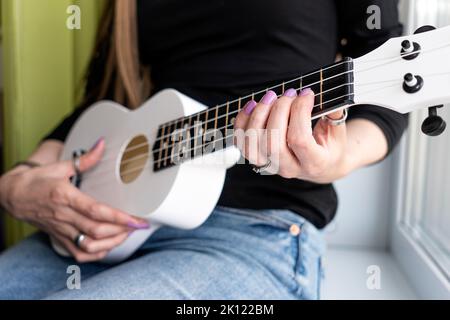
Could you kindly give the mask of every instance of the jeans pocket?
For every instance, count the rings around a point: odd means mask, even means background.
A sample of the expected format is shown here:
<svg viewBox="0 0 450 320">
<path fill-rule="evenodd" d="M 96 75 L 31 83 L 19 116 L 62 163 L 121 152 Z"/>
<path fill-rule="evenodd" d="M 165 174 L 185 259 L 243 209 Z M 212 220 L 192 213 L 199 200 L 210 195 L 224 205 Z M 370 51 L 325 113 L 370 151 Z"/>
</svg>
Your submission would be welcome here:
<svg viewBox="0 0 450 320">
<path fill-rule="evenodd" d="M 257 245 L 261 250 L 271 254 L 265 258 L 271 265 L 275 261 L 283 266 L 277 266 L 282 270 L 278 274 L 283 278 L 283 282 L 296 299 L 317 299 L 320 282 L 320 258 L 323 252 L 324 240 L 322 233 L 316 229 L 313 225 L 300 216 L 287 210 L 255 210 L 219 207 L 216 210 L 221 223 L 225 227 L 243 232 L 248 236 L 260 239 Z"/>
</svg>

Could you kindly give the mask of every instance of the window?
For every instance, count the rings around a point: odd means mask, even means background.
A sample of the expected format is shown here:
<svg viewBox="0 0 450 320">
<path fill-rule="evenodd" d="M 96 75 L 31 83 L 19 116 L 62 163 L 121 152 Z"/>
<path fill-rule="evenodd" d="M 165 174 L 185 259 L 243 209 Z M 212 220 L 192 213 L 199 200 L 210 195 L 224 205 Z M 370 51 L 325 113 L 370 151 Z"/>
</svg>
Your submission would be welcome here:
<svg viewBox="0 0 450 320">
<path fill-rule="evenodd" d="M 428 137 L 421 133 L 421 124 L 428 114 L 427 110 L 415 112 L 411 115 L 408 133 L 403 141 L 398 163 L 400 176 L 398 189 L 399 199 L 396 221 L 394 225 L 392 236 L 392 245 L 394 253 L 421 297 L 426 298 L 450 298 L 450 104 L 438 110 L 439 115 L 449 122 L 448 130 L 438 137 Z M 411 0 L 402 4 L 409 9 L 407 33 L 412 33 L 417 28 L 423 25 L 432 25 L 439 27 L 450 25 L 450 0 Z"/>
<path fill-rule="evenodd" d="M 450 150 L 450 131 L 446 130 L 441 136 L 434 138 L 424 136 L 420 131 L 420 124 L 426 116 L 426 112 L 419 112 L 411 117 L 411 124 L 408 138 L 407 173 L 405 178 L 406 182 L 405 202 L 404 211 L 400 218 L 400 222 L 414 240 L 422 246 L 450 282 Z M 445 119 L 450 119 L 450 113 L 447 107 L 439 110 L 439 114 Z"/>
</svg>

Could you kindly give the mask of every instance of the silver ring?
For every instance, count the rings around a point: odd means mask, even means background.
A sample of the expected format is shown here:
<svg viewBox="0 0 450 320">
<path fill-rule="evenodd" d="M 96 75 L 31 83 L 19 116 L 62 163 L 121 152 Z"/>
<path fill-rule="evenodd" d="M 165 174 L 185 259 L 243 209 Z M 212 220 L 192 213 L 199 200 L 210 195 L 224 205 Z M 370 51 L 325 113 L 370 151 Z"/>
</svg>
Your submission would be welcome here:
<svg viewBox="0 0 450 320">
<path fill-rule="evenodd" d="M 255 173 L 259 174 L 267 170 L 271 165 L 271 160 L 269 159 L 267 163 L 265 165 L 261 166 L 253 166 L 253 169 L 252 169 Z"/>
<path fill-rule="evenodd" d="M 72 162 L 75 173 L 77 176 L 81 174 L 81 170 L 80 167 L 81 163 L 80 159 L 82 155 L 82 153 L 80 152 L 73 152 L 72 158 Z"/>
<path fill-rule="evenodd" d="M 74 244 L 75 244 L 77 248 L 81 248 L 81 246 L 82 242 L 86 239 L 86 235 L 85 235 L 81 233 L 79 234 L 78 234 L 76 238 L 74 240 Z"/>
<path fill-rule="evenodd" d="M 348 113 L 347 109 L 343 109 L 343 114 L 341 118 L 339 119 L 333 119 L 326 115 L 323 117 L 321 118 L 324 119 L 329 125 L 334 126 L 339 126 L 345 123 L 348 117 Z"/>
</svg>

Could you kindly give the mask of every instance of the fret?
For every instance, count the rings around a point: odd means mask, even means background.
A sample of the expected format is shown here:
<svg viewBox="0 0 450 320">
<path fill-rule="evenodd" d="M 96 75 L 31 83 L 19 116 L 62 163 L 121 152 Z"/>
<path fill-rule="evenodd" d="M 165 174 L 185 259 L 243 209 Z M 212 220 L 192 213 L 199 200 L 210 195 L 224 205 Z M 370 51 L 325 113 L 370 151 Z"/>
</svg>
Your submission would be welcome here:
<svg viewBox="0 0 450 320">
<path fill-rule="evenodd" d="M 282 90 L 281 94 L 284 94 L 285 92 L 285 82 L 283 82 L 282 85 L 282 89 L 281 92 Z"/>
<path fill-rule="evenodd" d="M 195 131 L 195 121 L 193 121 L 193 115 L 189 116 L 189 120 L 187 124 L 187 129 L 189 140 L 188 146 L 187 144 L 188 149 L 192 149 L 193 147 L 193 142 L 194 144 L 196 140 Z M 193 151 L 190 151 L 189 153 L 189 157 L 192 158 L 194 157 Z"/>
<path fill-rule="evenodd" d="M 192 155 L 194 158 L 197 157 L 198 150 L 197 150 L 199 139 L 202 135 L 201 136 L 202 126 L 201 117 L 200 119 L 201 112 L 197 114 L 196 124 L 195 125 L 194 144 L 193 155 Z M 202 142 L 201 140 L 200 143 Z"/>
<path fill-rule="evenodd" d="M 188 121 L 187 124 L 189 128 L 192 126 L 192 115 L 188 117 Z"/>
<path fill-rule="evenodd" d="M 183 138 L 179 136 L 182 135 L 181 128 L 182 130 L 182 119 L 177 119 L 179 120 L 176 120 L 171 131 L 168 151 L 169 155 L 169 159 L 166 159 L 169 161 L 168 165 L 175 163 L 177 158 L 175 146 L 179 147 L 179 141 Z"/>
<path fill-rule="evenodd" d="M 228 125 L 229 109 L 230 104 L 227 100 L 226 107 L 226 112 L 225 110 L 226 114 L 225 123 L 225 127 L 229 126 Z M 240 112 L 240 103 L 241 99 L 239 97 L 239 105 L 238 109 Z"/>
<path fill-rule="evenodd" d="M 232 133 L 228 133 L 234 129 L 234 122 L 235 118 L 237 115 L 241 110 L 242 102 L 243 102 L 241 97 L 240 97 L 237 102 L 237 113 L 236 110 L 236 105 L 233 106 L 233 104 L 228 103 L 226 112 L 227 112 L 226 120 L 223 127 L 224 128 L 222 132 L 223 137 L 228 137 L 231 135 L 231 141 L 230 143 L 229 138 L 225 139 L 224 144 L 224 146 L 228 146 L 233 144 L 232 142 L 233 138 L 231 134 Z M 231 117 L 229 114 L 231 114 L 232 113 Z"/>
<path fill-rule="evenodd" d="M 216 110 L 220 109 L 222 110 L 224 110 L 219 107 L 219 109 L 216 105 L 216 107 L 212 107 L 208 109 L 209 117 L 209 123 L 211 123 L 211 125 L 209 127 L 210 130 L 212 130 L 214 126 L 214 122 L 216 115 Z"/>
<path fill-rule="evenodd" d="M 174 129 L 175 125 L 175 123 L 174 123 L 169 126 L 169 130 L 167 133 L 167 137 L 165 138 L 164 149 L 164 157 L 162 161 L 162 165 L 167 167 L 168 163 L 166 162 L 170 161 L 169 156 L 168 158 L 169 154 L 170 145 L 171 135 Z"/>
<path fill-rule="evenodd" d="M 185 151 L 190 149 L 189 143 L 190 145 L 190 135 L 188 130 L 186 130 L 189 121 L 189 117 L 183 118 L 177 121 L 176 129 L 178 132 L 173 143 L 175 148 L 172 151 L 173 157 L 173 162 L 176 163 L 182 161 L 188 155 L 185 155 Z"/>
<path fill-rule="evenodd" d="M 190 150 L 192 147 L 192 140 L 193 138 L 195 143 L 195 120 L 193 124 L 193 115 L 190 115 L 188 119 L 187 126 L 187 131 L 189 142 L 187 146 L 188 149 Z M 189 157 L 191 158 L 195 157 L 194 156 L 192 151 L 189 151 Z"/>
<path fill-rule="evenodd" d="M 214 120 L 215 118 L 214 131 L 216 131 L 218 127 L 217 128 L 218 120 L 218 114 L 219 108 L 220 107 L 216 106 L 215 115 Z M 227 104 L 228 106 L 228 101 Z"/>
<path fill-rule="evenodd" d="M 159 140 L 158 150 L 159 148 L 158 157 L 158 161 L 157 159 L 156 163 L 158 170 L 161 166 L 162 152 L 163 148 L 162 144 L 162 140 Z M 164 137 L 166 130 L 166 126 L 164 125 L 163 124 L 160 128 L 161 132 L 160 137 Z"/>
<path fill-rule="evenodd" d="M 219 116 L 217 118 L 217 127 L 215 131 L 214 130 L 215 134 L 218 134 L 223 133 L 223 130 L 226 126 L 227 117 L 221 116 L 219 112 Z M 223 112 L 225 112 L 224 110 Z"/>
<path fill-rule="evenodd" d="M 176 123 L 176 129 L 175 129 L 178 133 L 178 137 L 175 138 L 179 138 L 182 137 L 183 134 L 184 124 L 186 120 L 184 118 L 179 120 Z"/>
<path fill-rule="evenodd" d="M 205 118 L 204 123 L 205 124 L 204 129 L 204 133 L 205 135 L 208 129 L 208 122 L 209 116 L 208 118 L 209 112 L 209 110 L 206 110 L 205 114 Z"/>
<path fill-rule="evenodd" d="M 204 125 L 204 130 L 203 130 L 201 143 L 199 149 L 200 154 L 202 154 L 205 146 L 206 146 L 207 142 L 208 126 L 208 120 L 210 119 L 209 114 L 209 110 L 206 110 L 204 114 L 205 114 Z"/>
<path fill-rule="evenodd" d="M 153 166 L 154 170 L 156 170 L 160 168 L 161 150 L 162 144 L 161 137 L 163 136 L 162 132 L 165 125 L 164 124 L 160 126 L 159 125 L 158 131 L 157 138 L 154 145 L 153 146 L 152 150 L 153 158 Z"/>
<path fill-rule="evenodd" d="M 322 111 L 323 107 L 323 69 L 321 69 L 320 72 L 320 108 Z"/>
<path fill-rule="evenodd" d="M 217 119 L 216 114 L 218 110 L 218 108 L 211 108 L 206 111 L 207 115 L 206 116 L 207 121 L 209 125 L 205 127 L 207 128 L 204 133 L 203 150 L 206 152 L 211 152 L 214 150 L 209 146 L 213 145 L 215 145 L 216 133 L 215 129 L 216 127 Z"/>
<path fill-rule="evenodd" d="M 237 108 L 236 110 L 236 105 L 232 104 L 229 104 L 229 112 L 228 110 L 229 115 L 227 117 L 226 125 L 227 129 L 230 125 L 234 127 L 234 122 L 235 118 L 239 112 L 241 112 L 243 108 L 247 105 L 247 103 L 251 101 L 253 97 L 242 97 L 238 99 L 237 104 Z"/>
<path fill-rule="evenodd" d="M 349 79 L 342 79 L 341 84 L 337 84 L 333 87 L 329 89 L 325 89 L 322 94 L 322 102 L 318 96 L 315 100 L 315 106 L 319 105 L 320 108 L 316 107 L 313 111 L 313 116 L 319 116 L 330 111 L 337 109 L 343 105 L 349 104 L 353 103 L 353 85 L 348 83 Z"/>
</svg>

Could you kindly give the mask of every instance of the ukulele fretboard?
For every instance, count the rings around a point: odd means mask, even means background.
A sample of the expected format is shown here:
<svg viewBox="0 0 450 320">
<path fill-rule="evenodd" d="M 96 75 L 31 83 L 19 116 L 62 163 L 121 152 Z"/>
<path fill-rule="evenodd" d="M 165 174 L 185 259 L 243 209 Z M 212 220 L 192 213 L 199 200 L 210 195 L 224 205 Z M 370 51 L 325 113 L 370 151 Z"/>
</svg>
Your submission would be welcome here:
<svg viewBox="0 0 450 320">
<path fill-rule="evenodd" d="M 188 116 L 171 121 L 160 125 L 158 131 L 157 138 L 153 147 L 153 168 L 155 172 L 181 163 L 225 148 L 233 145 L 233 129 L 236 116 L 248 102 L 252 100 L 259 101 L 268 90 L 273 90 L 279 97 L 288 89 L 293 88 L 298 92 L 305 88 L 311 88 L 315 94 L 315 104 L 312 114 L 313 120 L 340 107 L 353 103 L 353 61 L 349 57 L 342 61 L 307 74 L 296 79 L 284 82 L 276 86 L 225 103 Z"/>
</svg>

